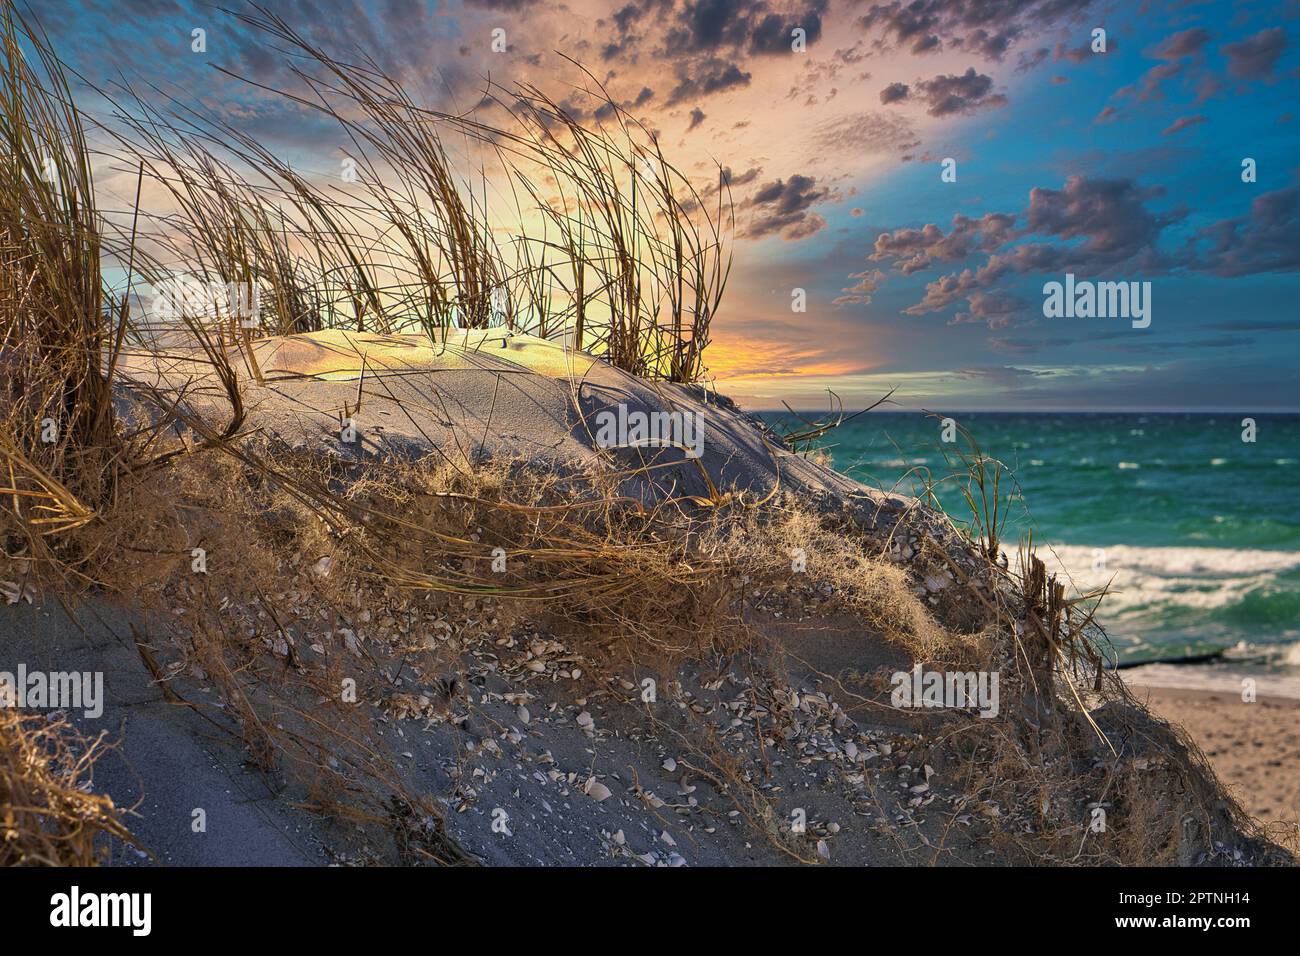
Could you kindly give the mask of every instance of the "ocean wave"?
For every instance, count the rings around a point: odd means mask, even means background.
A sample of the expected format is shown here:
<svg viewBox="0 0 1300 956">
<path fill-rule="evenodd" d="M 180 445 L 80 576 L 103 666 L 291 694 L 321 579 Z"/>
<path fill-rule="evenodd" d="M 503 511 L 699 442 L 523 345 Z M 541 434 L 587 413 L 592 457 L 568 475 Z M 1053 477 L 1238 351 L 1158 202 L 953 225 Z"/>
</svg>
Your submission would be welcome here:
<svg viewBox="0 0 1300 956">
<path fill-rule="evenodd" d="M 1139 618 L 1158 621 L 1177 611 L 1214 612 L 1237 607 L 1258 615 L 1261 623 L 1281 630 L 1272 638 L 1280 638 L 1289 627 L 1300 627 L 1300 620 L 1289 620 L 1295 613 L 1300 583 L 1285 577 L 1300 570 L 1300 552 L 1198 547 L 1146 547 L 1115 545 L 1104 548 L 1070 544 L 1052 544 L 1039 550 L 1050 570 L 1058 572 L 1081 593 L 1109 586 L 1100 617 L 1103 622 L 1127 622 Z"/>
</svg>

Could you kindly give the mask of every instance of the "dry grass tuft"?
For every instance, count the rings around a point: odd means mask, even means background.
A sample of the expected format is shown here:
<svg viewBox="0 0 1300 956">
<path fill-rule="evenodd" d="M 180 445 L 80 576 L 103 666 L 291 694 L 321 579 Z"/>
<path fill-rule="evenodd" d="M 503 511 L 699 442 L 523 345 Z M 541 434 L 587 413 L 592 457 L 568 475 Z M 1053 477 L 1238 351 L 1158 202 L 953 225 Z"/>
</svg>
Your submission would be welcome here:
<svg viewBox="0 0 1300 956">
<path fill-rule="evenodd" d="M 103 737 L 88 742 L 62 720 L 22 714 L 0 706 L 0 866 L 94 866 L 106 859 L 110 838 L 132 842 L 121 820 L 121 814 L 110 798 L 92 793 L 91 768 L 103 749 Z"/>
</svg>

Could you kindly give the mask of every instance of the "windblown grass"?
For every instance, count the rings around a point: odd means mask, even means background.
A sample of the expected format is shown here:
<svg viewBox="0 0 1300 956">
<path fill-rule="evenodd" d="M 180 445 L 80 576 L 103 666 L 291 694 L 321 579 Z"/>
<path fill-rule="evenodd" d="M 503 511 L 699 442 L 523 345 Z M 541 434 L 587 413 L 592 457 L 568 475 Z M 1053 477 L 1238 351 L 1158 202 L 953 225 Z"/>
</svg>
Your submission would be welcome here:
<svg viewBox="0 0 1300 956">
<path fill-rule="evenodd" d="M 125 305 L 107 302 L 101 274 L 101 221 L 96 209 L 90 161 L 81 117 L 73 103 L 64 73 L 43 39 L 6 4 L 0 7 L 0 40 L 7 65 L 0 79 L 0 134 L 6 149 L 0 160 L 0 469 L 0 491 L 38 535 L 76 526 L 112 497 L 118 446 L 106 368 L 111 368 L 121 342 L 113 333 L 126 322 Z M 31 61 L 21 50 L 25 38 L 34 52 Z"/>
</svg>

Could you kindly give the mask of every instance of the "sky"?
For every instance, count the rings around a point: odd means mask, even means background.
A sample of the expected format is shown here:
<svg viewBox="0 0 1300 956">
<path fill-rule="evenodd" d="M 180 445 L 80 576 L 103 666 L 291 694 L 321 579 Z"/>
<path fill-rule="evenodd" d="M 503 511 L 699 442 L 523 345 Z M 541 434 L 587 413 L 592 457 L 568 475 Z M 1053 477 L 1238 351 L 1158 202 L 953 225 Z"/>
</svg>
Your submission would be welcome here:
<svg viewBox="0 0 1300 956">
<path fill-rule="evenodd" d="M 987 410 L 1300 410 L 1300 97 L 1300 4 L 1293 2 L 1102 3 L 1083 0 L 632 0 L 628 3 L 591 0 L 291 0 L 266 6 L 333 53 L 364 52 L 395 74 L 422 104 L 451 111 L 474 109 L 486 81 L 534 84 L 581 114 L 579 61 L 657 135 L 670 160 L 706 184 L 726 168 L 737 210 L 733 273 L 714 325 L 708 363 L 717 388 L 750 409 L 825 408 L 830 389 L 848 406 L 868 404 L 893 388 L 900 407 Z M 341 151 L 337 129 L 272 92 L 288 82 L 281 54 L 222 7 L 184 0 L 42 0 L 36 12 L 61 57 L 95 85 L 119 78 L 196 99 L 308 169 L 330 169 Z M 1146 318 L 1048 315 L 1044 288 L 1070 275 L 1079 283 L 1135 282 L 1149 308 Z M 104 189 L 124 197 L 134 180 L 124 171 Z M 215 65 L 270 88 L 238 82 Z M 194 30 L 204 30 L 204 50 L 194 50 Z"/>
</svg>

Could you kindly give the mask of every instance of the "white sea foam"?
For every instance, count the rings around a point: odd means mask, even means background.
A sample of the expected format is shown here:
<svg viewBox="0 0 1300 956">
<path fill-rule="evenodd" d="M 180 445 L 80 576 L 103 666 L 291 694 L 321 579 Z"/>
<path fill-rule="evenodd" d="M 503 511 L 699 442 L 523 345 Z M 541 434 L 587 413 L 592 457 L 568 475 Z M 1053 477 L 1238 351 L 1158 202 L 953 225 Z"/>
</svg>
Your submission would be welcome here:
<svg viewBox="0 0 1300 956">
<path fill-rule="evenodd" d="M 1063 572 L 1081 593 L 1110 584 L 1111 589 L 1103 604 L 1102 621 L 1121 621 L 1131 615 L 1175 608 L 1211 610 L 1236 603 L 1250 590 L 1269 584 L 1280 574 L 1300 567 L 1300 552 L 1196 547 L 1141 547 L 1118 545 L 1101 548 L 1091 546 L 1055 544 L 1042 548 L 1040 554 L 1052 570 Z M 1058 560 L 1053 567 L 1052 555 Z"/>
</svg>

